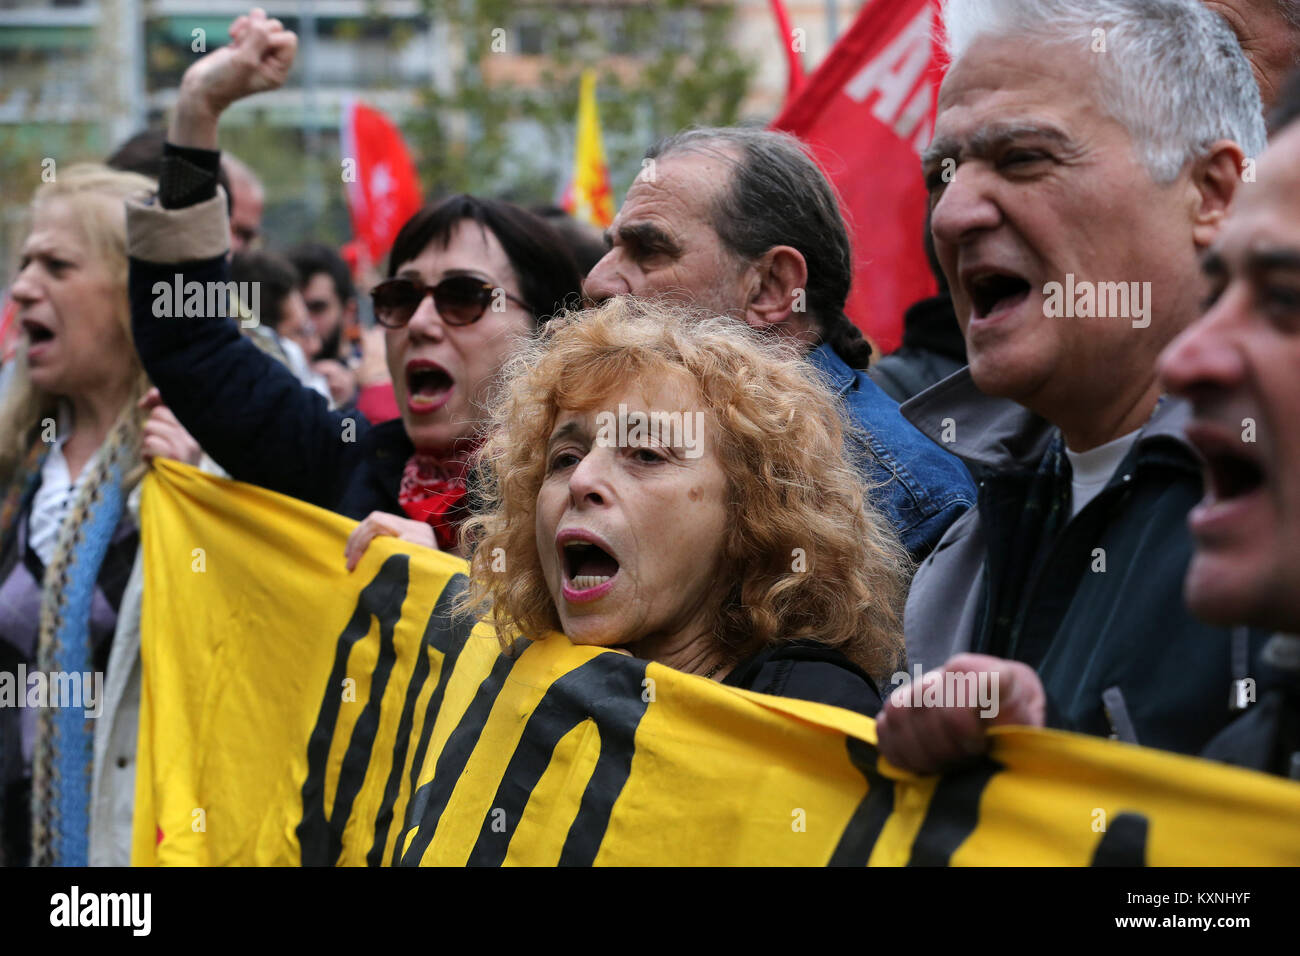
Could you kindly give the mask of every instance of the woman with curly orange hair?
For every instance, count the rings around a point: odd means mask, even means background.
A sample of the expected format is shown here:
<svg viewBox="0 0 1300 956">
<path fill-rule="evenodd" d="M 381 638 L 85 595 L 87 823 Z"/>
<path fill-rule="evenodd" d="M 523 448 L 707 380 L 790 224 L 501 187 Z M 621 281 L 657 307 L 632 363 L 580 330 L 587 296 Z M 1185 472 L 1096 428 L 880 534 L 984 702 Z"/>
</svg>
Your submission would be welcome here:
<svg viewBox="0 0 1300 956">
<path fill-rule="evenodd" d="M 492 615 L 504 647 L 519 635 L 538 641 L 560 630 L 574 643 L 606 646 L 736 687 L 835 704 L 873 715 L 881 702 L 874 682 L 900 664 L 902 608 L 909 560 L 846 455 L 842 421 L 830 396 L 793 354 L 737 322 L 659 301 L 615 298 L 599 308 L 553 321 L 544 338 L 511 362 L 479 463 L 485 479 L 485 508 L 463 528 L 472 567 L 467 605 Z"/>
</svg>

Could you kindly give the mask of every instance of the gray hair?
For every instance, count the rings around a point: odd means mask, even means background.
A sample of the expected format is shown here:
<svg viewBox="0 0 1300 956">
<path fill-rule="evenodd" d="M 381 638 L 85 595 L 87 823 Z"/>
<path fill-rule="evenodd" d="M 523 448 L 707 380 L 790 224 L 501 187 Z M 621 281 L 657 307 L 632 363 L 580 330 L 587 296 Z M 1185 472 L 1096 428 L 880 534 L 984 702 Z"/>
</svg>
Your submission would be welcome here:
<svg viewBox="0 0 1300 956">
<path fill-rule="evenodd" d="M 1156 183 L 1173 182 L 1188 162 L 1203 155 L 1213 141 L 1234 140 L 1248 156 L 1258 156 L 1267 144 L 1259 89 L 1245 55 L 1227 24 L 1197 0 L 945 0 L 943 11 L 947 51 L 954 64 L 981 35 L 1010 36 L 1090 50 L 1097 39 L 1104 39 L 1106 53 L 1098 53 L 1102 107 L 1129 131 L 1140 159 Z"/>
<path fill-rule="evenodd" d="M 834 189 L 801 142 L 789 133 L 749 127 L 697 127 L 669 136 L 650 147 L 645 157 L 653 159 L 681 152 L 705 153 L 735 164 L 730 182 L 715 192 L 710 222 L 726 249 L 743 261 L 753 261 L 777 245 L 789 245 L 804 256 L 808 270 L 806 297 L 808 310 L 821 330 L 822 338 L 851 366 L 865 369 L 872 348 L 842 313 L 854 275 L 850 239 Z"/>
</svg>

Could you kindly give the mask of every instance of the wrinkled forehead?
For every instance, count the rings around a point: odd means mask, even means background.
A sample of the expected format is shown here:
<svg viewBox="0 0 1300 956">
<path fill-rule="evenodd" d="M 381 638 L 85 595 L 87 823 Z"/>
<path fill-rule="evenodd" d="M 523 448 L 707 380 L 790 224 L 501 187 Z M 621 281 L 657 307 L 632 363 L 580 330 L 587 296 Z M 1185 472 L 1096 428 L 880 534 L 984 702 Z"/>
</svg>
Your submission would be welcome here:
<svg viewBox="0 0 1300 956">
<path fill-rule="evenodd" d="M 1097 54 L 1068 45 L 1027 37 L 1006 37 L 987 35 L 978 37 L 949 69 L 939 92 L 935 139 L 948 138 L 964 142 L 995 125 L 1051 125 L 1070 135 L 1106 117 L 1100 102 L 1101 86 Z"/>
<path fill-rule="evenodd" d="M 632 184 L 616 219 L 616 224 L 647 216 L 709 224 L 713 206 L 719 191 L 730 183 L 737 161 L 727 150 L 709 146 L 701 146 L 673 151 L 667 155 L 643 161 L 643 167 Z"/>
</svg>

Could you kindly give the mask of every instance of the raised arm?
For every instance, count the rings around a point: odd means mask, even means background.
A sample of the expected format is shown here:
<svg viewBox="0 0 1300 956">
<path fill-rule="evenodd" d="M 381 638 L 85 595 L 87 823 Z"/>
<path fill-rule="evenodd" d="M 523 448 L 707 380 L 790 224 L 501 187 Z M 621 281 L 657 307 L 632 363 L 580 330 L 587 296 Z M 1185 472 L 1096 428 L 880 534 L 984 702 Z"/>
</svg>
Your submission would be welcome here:
<svg viewBox="0 0 1300 956">
<path fill-rule="evenodd" d="M 169 128 L 168 141 L 178 146 L 212 150 L 217 149 L 217 129 L 221 113 L 237 100 L 282 86 L 293 64 L 297 43 L 296 34 L 285 29 L 278 19 L 269 18 L 261 8 L 254 8 L 249 15 L 237 18 L 230 27 L 231 43 L 208 54 L 190 66 L 183 75 L 177 105 Z"/>
<path fill-rule="evenodd" d="M 350 423 L 329 409 L 325 400 L 239 332 L 237 320 L 210 308 L 227 288 L 229 231 L 225 202 L 217 187 L 217 127 L 222 110 L 239 98 L 281 86 L 292 64 L 297 37 L 258 9 L 231 25 L 232 43 L 205 56 L 187 70 L 170 130 L 157 201 L 128 203 L 128 242 L 133 333 L 143 366 L 180 422 L 232 476 L 327 507 L 335 507 L 345 475 L 354 463 L 364 419 Z"/>
</svg>

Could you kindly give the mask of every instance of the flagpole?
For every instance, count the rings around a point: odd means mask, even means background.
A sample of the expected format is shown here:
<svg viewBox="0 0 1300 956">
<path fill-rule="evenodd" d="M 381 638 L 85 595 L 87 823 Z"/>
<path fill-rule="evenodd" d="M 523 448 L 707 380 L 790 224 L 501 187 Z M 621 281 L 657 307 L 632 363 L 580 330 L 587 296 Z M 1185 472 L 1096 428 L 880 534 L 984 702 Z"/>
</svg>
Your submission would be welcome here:
<svg viewBox="0 0 1300 956">
<path fill-rule="evenodd" d="M 311 160 L 303 165 L 305 176 L 305 198 L 310 217 L 314 225 L 322 214 L 324 203 L 317 161 L 321 152 L 321 140 L 317 112 L 317 94 L 318 84 L 316 46 L 316 19 L 310 0 L 300 0 L 299 17 L 301 49 L 303 56 L 303 102 L 306 151 Z"/>
<path fill-rule="evenodd" d="M 782 0 L 769 0 L 781 37 L 782 45 L 786 55 L 788 67 L 787 86 L 787 103 L 803 84 L 805 78 L 801 56 L 794 46 L 794 38 L 790 20 Z"/>
</svg>

